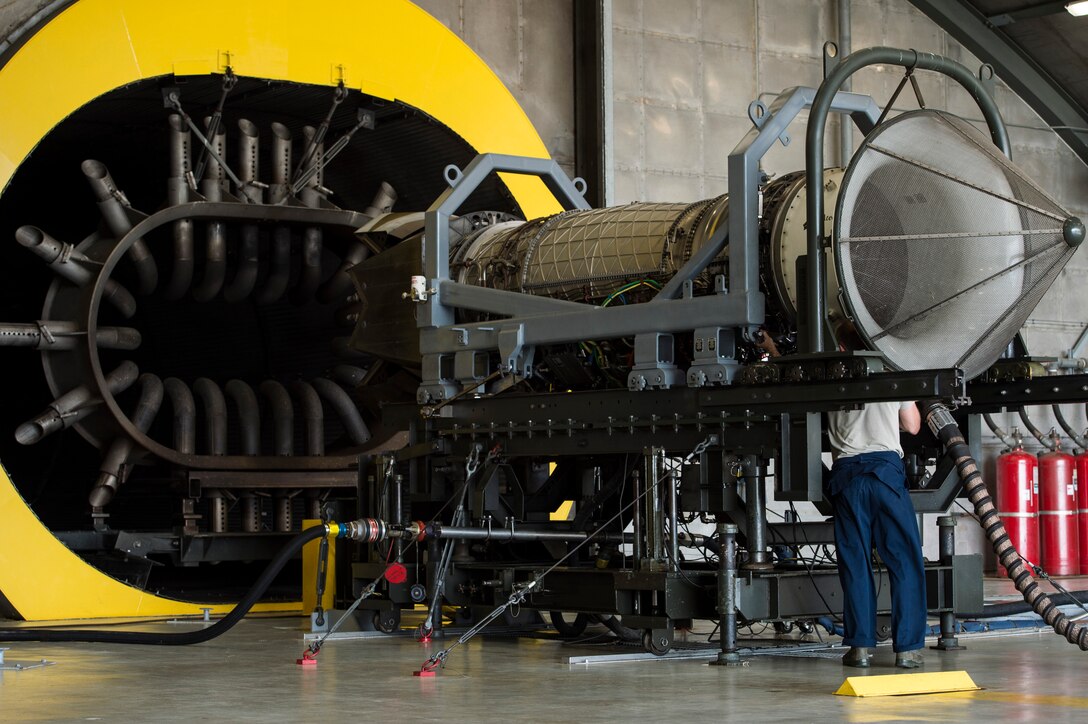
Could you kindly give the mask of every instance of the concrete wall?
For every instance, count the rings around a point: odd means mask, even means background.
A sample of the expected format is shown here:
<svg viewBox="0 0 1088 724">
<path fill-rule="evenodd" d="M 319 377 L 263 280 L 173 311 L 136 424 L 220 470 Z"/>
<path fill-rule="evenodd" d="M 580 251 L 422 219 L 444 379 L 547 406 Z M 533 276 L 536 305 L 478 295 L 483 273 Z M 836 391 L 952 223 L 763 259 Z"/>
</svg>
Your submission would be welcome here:
<svg viewBox="0 0 1088 724">
<path fill-rule="evenodd" d="M 412 0 L 419 6 L 442 22 L 466 42 L 490 66 L 525 110 L 553 156 L 570 175 L 574 172 L 573 14 L 571 0 Z M 465 88 L 465 103 L 472 103 L 472 91 Z"/>
</svg>

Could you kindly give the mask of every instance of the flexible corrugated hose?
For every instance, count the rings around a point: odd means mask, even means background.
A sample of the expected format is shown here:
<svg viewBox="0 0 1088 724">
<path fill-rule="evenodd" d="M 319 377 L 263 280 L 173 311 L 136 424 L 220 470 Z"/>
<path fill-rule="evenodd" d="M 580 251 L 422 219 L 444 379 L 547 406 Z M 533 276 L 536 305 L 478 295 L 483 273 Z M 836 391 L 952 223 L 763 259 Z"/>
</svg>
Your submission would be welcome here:
<svg viewBox="0 0 1088 724">
<path fill-rule="evenodd" d="M 923 416 L 934 435 L 954 461 L 968 497 L 998 559 L 1017 589 L 1034 612 L 1070 643 L 1079 646 L 1081 650 L 1088 650 L 1088 629 L 1070 620 L 1040 587 L 1010 540 L 1003 522 L 986 487 L 979 469 L 957 424 L 946 406 L 936 400 L 923 404 Z"/>
</svg>

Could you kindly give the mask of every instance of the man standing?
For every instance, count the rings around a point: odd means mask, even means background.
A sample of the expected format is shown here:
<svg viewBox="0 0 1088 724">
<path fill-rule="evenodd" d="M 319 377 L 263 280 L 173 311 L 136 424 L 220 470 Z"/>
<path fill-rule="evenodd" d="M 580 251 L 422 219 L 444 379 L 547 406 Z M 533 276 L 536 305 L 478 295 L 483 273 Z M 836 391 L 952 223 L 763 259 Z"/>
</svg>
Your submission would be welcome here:
<svg viewBox="0 0 1088 724">
<path fill-rule="evenodd" d="M 890 576 L 893 639 L 897 668 L 917 668 L 922 665 L 926 617 L 924 566 L 916 518 L 907 488 L 899 430 L 915 435 L 921 427 L 920 412 L 914 402 L 865 404 L 862 409 L 829 413 L 829 436 L 835 459 L 828 485 L 833 509 L 839 575 L 844 594 L 844 644 L 852 647 L 843 658 L 843 665 L 868 668 L 875 643 L 876 601 L 871 565 L 874 544 Z"/>
</svg>

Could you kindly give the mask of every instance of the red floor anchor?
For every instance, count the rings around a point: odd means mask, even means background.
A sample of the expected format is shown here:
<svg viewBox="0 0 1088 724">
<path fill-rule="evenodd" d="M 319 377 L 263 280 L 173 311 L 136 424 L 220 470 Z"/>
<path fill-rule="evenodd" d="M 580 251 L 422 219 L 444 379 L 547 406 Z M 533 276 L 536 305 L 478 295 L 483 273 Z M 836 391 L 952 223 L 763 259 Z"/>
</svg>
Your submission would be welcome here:
<svg viewBox="0 0 1088 724">
<path fill-rule="evenodd" d="M 317 665 L 316 654 L 308 650 L 304 652 L 303 657 L 296 660 L 297 665 L 305 667 L 316 667 Z"/>
</svg>

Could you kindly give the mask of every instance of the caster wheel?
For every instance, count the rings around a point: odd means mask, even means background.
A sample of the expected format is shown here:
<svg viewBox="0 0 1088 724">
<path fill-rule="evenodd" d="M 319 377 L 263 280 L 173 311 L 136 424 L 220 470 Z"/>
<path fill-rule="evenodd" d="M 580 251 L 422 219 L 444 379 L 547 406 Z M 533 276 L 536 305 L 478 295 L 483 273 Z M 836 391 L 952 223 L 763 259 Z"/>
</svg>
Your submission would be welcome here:
<svg viewBox="0 0 1088 724">
<path fill-rule="evenodd" d="M 642 638 L 642 643 L 644 650 L 657 656 L 663 656 L 671 649 L 672 643 L 665 634 L 651 630 L 644 630 Z"/>
<path fill-rule="evenodd" d="M 773 627 L 776 633 L 782 635 L 788 634 L 792 632 L 794 628 L 793 622 L 785 621 L 777 621 L 773 623 Z"/>
<path fill-rule="evenodd" d="M 399 607 L 394 609 L 374 611 L 373 620 L 375 629 L 388 634 L 395 632 L 399 628 L 401 616 Z"/>
</svg>

